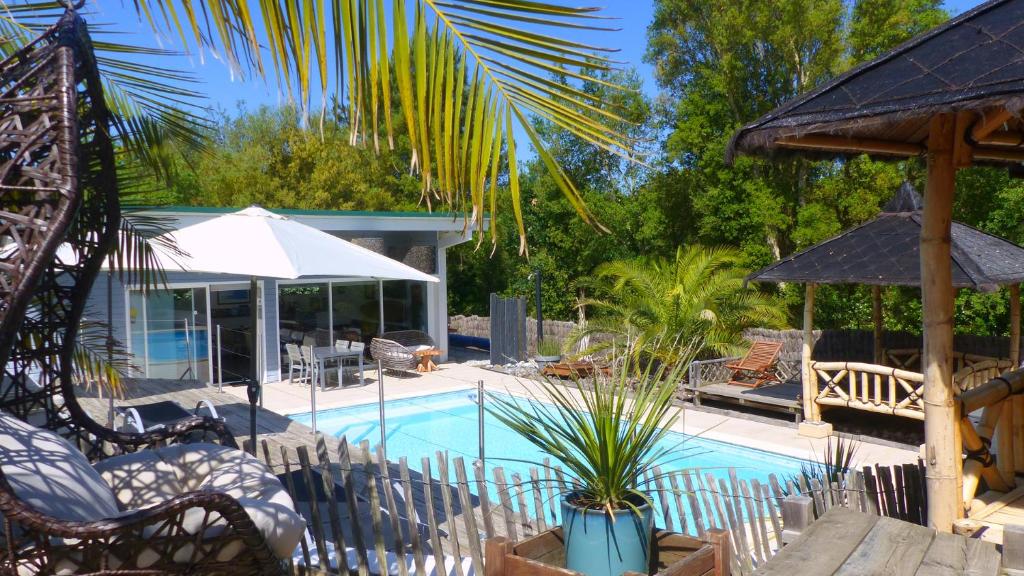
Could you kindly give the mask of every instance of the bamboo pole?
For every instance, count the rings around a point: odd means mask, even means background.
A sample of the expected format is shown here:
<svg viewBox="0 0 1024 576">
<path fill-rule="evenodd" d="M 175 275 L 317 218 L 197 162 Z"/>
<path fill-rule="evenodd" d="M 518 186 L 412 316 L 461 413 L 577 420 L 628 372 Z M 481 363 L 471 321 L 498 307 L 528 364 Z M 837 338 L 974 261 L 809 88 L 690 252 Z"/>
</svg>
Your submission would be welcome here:
<svg viewBox="0 0 1024 576">
<path fill-rule="evenodd" d="M 1024 397 L 1017 395 L 1004 404 L 1004 412 L 1006 416 L 1011 416 L 1005 426 L 1009 433 L 1009 448 L 1008 455 L 1012 455 L 1009 463 L 1002 469 L 1004 473 L 1011 473 L 1008 481 L 1012 486 L 1015 482 L 1017 473 L 1024 472 Z M 1010 303 L 1010 344 L 1009 357 L 1013 370 L 1020 366 L 1021 311 L 1020 284 L 1013 284 L 1008 287 Z"/>
<path fill-rule="evenodd" d="M 803 320 L 803 339 L 801 360 L 803 392 L 803 412 L 805 419 L 815 422 L 821 421 L 819 408 L 815 401 L 817 390 L 814 374 L 811 368 L 813 345 L 813 323 L 815 288 L 814 283 L 808 283 L 805 288 L 805 298 Z"/>
<path fill-rule="evenodd" d="M 1009 486 L 1004 480 L 996 466 L 987 448 L 971 422 L 968 418 L 961 418 L 960 425 L 965 449 L 970 453 L 976 454 L 976 458 L 966 460 L 964 466 L 964 478 L 962 495 L 964 507 L 969 509 L 975 495 L 980 479 L 984 478 L 989 488 L 993 490 L 1004 492 L 1009 491 Z"/>
<path fill-rule="evenodd" d="M 874 336 L 874 363 L 880 365 L 884 365 L 883 348 L 883 322 L 882 309 L 881 286 L 872 286 L 872 316 Z"/>
<path fill-rule="evenodd" d="M 953 193 L 955 186 L 955 170 L 953 152 L 955 120 L 952 114 L 936 114 L 930 121 L 927 161 L 928 173 L 920 243 L 923 313 L 923 357 L 926 460 L 928 464 L 926 474 L 928 493 L 928 516 L 930 526 L 942 532 L 951 532 L 953 523 L 962 514 L 960 482 L 961 447 L 958 441 L 959 421 L 958 406 L 954 401 L 952 377 L 953 325 L 953 294 L 950 243 Z"/>
</svg>

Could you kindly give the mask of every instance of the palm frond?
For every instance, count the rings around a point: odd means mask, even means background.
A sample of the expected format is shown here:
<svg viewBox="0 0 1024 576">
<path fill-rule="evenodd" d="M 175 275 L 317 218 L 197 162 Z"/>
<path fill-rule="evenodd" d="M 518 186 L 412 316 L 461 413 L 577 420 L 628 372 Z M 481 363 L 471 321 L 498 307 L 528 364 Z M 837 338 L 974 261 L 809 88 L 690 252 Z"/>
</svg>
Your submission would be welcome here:
<svg viewBox="0 0 1024 576">
<path fill-rule="evenodd" d="M 435 201 L 471 208 L 468 218 L 483 234 L 483 211 L 496 208 L 497 176 L 502 156 L 509 167 L 509 186 L 524 253 L 525 228 L 519 210 L 516 132 L 526 136 L 561 191 L 584 220 L 599 226 L 579 192 L 536 131 L 532 119 L 542 119 L 602 149 L 632 161 L 640 161 L 634 137 L 610 127 L 623 119 L 573 85 L 586 80 L 618 88 L 585 72 L 607 70 L 616 64 L 609 56 L 614 50 L 562 36 L 578 30 L 611 30 L 597 8 L 567 6 L 558 1 L 498 0 L 392 0 L 390 16 L 381 0 L 262 0 L 259 4 L 260 25 L 250 3 L 207 0 L 135 0 L 139 17 L 162 33 L 176 34 L 186 47 L 218 54 L 241 76 L 273 74 L 307 110 L 312 92 L 318 87 L 325 102 L 331 93 L 340 94 L 348 109 L 350 142 L 377 147 L 394 141 L 391 110 L 394 104 L 401 110 L 412 148 L 411 169 L 422 176 L 424 202 L 431 207 Z M 546 28 L 545 32 L 524 30 L 523 23 Z M 558 75 L 565 82 L 551 82 L 550 75 Z M 335 42 L 327 43 L 328 25 Z M 333 73 L 327 64 L 334 58 Z"/>
<path fill-rule="evenodd" d="M 102 322 L 82 320 L 75 344 L 72 365 L 72 375 L 76 383 L 88 389 L 99 389 L 108 394 L 119 395 L 123 394 L 123 377 L 137 369 L 133 362 L 133 356 L 121 342 L 109 337 L 109 326 Z"/>
</svg>

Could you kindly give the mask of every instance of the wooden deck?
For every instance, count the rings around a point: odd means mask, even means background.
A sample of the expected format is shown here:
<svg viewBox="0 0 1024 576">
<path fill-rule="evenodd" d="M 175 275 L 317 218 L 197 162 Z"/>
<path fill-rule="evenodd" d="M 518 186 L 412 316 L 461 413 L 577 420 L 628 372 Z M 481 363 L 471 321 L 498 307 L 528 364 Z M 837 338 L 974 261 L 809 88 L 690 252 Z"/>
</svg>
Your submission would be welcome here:
<svg viewBox="0 0 1024 576">
<path fill-rule="evenodd" d="M 703 384 L 696 388 L 688 388 L 693 395 L 693 402 L 699 406 L 704 399 L 716 400 L 764 410 L 793 414 L 795 419 L 798 423 L 802 415 L 802 406 L 799 398 L 802 392 L 799 382 L 786 381 L 781 383 L 771 384 L 753 388 L 722 383 Z"/>
<path fill-rule="evenodd" d="M 922 576 L 964 574 L 979 576 L 994 576 L 1000 573 L 1001 557 L 994 544 L 977 539 L 944 533 L 910 523 L 836 507 L 828 511 L 755 573 L 760 576 L 815 576 L 834 575 Z"/>
<path fill-rule="evenodd" d="M 1001 544 L 1004 526 L 1013 524 L 1018 525 L 1024 525 L 1024 485 L 1006 493 L 1002 493 L 991 491 L 981 495 L 977 498 L 969 518 L 980 522 L 985 527 L 980 537 L 987 541 Z"/>
</svg>

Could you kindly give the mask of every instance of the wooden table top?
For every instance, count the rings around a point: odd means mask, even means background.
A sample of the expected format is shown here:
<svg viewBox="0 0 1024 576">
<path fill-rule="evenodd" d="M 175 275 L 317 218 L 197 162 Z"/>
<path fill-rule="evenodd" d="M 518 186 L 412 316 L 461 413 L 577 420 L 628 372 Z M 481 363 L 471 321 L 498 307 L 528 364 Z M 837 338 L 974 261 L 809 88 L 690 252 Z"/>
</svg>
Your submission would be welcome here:
<svg viewBox="0 0 1024 576">
<path fill-rule="evenodd" d="M 795 540 L 754 573 L 759 576 L 822 576 L 831 574 L 848 576 L 959 575 L 966 574 L 985 576 L 999 574 L 1001 557 L 994 544 L 953 534 L 939 533 L 932 529 L 886 517 L 881 517 L 835 506 L 814 522 Z"/>
</svg>

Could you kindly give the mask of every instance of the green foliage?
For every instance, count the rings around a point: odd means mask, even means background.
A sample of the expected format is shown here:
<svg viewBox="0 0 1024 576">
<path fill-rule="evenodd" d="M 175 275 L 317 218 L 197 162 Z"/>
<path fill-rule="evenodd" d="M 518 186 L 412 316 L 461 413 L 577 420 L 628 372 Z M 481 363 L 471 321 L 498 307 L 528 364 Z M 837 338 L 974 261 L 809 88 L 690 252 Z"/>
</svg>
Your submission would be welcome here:
<svg viewBox="0 0 1024 576">
<path fill-rule="evenodd" d="M 562 342 L 552 339 L 542 339 L 537 342 L 537 355 L 551 357 L 560 356 L 562 352 Z"/>
<path fill-rule="evenodd" d="M 577 386 L 578 390 L 570 390 L 560 384 L 545 380 L 539 384 L 542 393 L 531 392 L 529 401 L 492 395 L 488 398 L 487 409 L 496 418 L 564 467 L 570 480 L 581 485 L 576 491 L 580 497 L 579 505 L 599 510 L 634 509 L 638 501 L 650 503 L 650 497 L 639 489 L 639 483 L 646 476 L 654 476 L 654 467 L 658 460 L 670 454 L 683 457 L 679 447 L 659 446 L 681 413 L 681 407 L 674 406 L 674 397 L 683 375 L 682 369 L 666 370 L 644 371 L 635 387 L 624 371 L 609 380 L 599 376 L 590 386 Z"/>
<path fill-rule="evenodd" d="M 171 154 L 167 159 L 174 173 L 170 186 L 148 201 L 167 204 L 239 207 L 255 203 L 268 208 L 359 210 L 416 210 L 420 197 L 420 184 L 405 167 L 408 149 L 399 138 L 395 151 L 384 151 L 379 154 L 349 145 L 343 118 L 330 115 L 322 131 L 303 128 L 300 110 L 292 107 L 263 107 L 251 112 L 241 109 L 234 117 L 220 113 L 214 121 L 213 145 L 207 154 L 188 159 Z"/>
<path fill-rule="evenodd" d="M 732 355 L 744 347 L 743 330 L 750 327 L 782 327 L 785 312 L 773 296 L 744 286 L 745 269 L 739 265 L 740 253 L 734 249 L 690 246 L 678 249 L 673 259 L 647 258 L 614 261 L 603 264 L 596 269 L 592 286 L 597 296 L 583 300 L 590 318 L 585 328 L 575 335 L 577 341 L 589 335 L 612 335 L 611 339 L 595 338 L 590 351 L 605 350 L 631 351 L 635 360 L 654 359 L 670 365 L 686 365 L 695 357 Z"/>
</svg>

